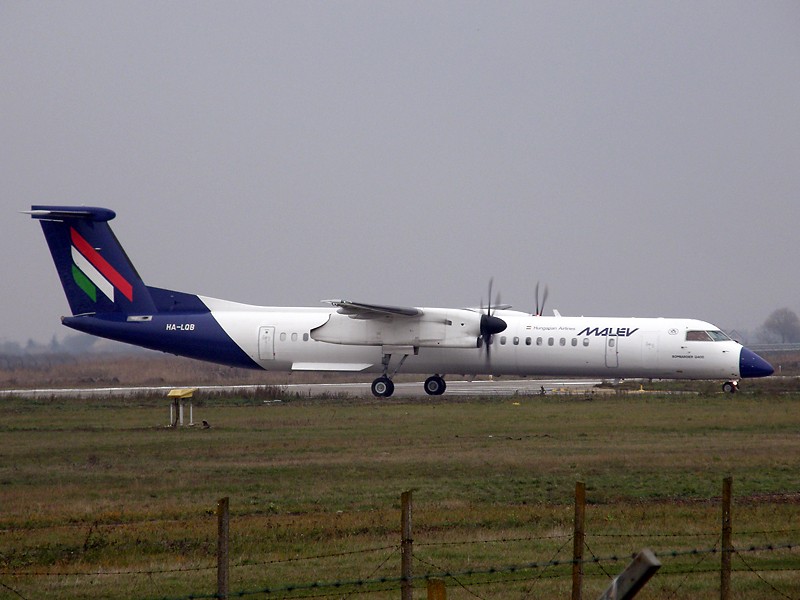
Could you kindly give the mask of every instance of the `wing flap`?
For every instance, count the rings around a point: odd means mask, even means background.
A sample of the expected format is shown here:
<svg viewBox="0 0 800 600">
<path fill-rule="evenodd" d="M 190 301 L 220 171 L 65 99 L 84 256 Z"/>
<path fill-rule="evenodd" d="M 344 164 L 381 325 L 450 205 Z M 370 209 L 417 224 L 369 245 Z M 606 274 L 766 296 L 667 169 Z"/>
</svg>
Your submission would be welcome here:
<svg viewBox="0 0 800 600">
<path fill-rule="evenodd" d="M 293 371 L 327 371 L 350 372 L 358 372 L 363 371 L 371 367 L 373 363 L 340 363 L 300 362 L 294 362 L 291 367 Z"/>
</svg>

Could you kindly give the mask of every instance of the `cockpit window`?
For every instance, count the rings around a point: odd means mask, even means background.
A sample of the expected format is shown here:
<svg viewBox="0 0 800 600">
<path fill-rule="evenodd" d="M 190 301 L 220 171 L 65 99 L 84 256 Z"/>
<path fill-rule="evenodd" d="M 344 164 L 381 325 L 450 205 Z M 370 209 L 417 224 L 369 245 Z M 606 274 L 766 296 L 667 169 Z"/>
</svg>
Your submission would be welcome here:
<svg viewBox="0 0 800 600">
<path fill-rule="evenodd" d="M 686 341 L 726 341 L 731 339 L 724 332 L 717 330 L 704 331 L 702 330 L 691 330 L 686 332 Z"/>
<path fill-rule="evenodd" d="M 686 332 L 686 341 L 711 341 L 711 337 L 709 335 L 706 331 L 692 330 Z"/>
</svg>

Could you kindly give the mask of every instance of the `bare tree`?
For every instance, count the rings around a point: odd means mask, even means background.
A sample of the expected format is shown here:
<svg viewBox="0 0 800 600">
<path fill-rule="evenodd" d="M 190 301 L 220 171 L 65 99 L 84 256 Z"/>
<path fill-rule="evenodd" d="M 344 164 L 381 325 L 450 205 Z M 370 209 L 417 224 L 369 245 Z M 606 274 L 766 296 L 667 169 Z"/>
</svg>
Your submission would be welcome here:
<svg viewBox="0 0 800 600">
<path fill-rule="evenodd" d="M 780 339 L 780 343 L 800 342 L 800 319 L 795 312 L 787 308 L 782 308 L 774 311 L 770 314 L 764 323 L 763 328 L 770 335 Z"/>
</svg>

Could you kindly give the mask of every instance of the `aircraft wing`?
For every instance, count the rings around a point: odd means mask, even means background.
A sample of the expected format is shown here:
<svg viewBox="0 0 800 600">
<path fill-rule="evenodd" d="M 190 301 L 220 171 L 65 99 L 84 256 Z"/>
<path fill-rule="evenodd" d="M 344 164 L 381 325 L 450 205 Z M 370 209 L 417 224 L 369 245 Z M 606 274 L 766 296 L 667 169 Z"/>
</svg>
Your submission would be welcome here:
<svg viewBox="0 0 800 600">
<path fill-rule="evenodd" d="M 363 303 L 344 300 L 325 300 L 338 309 L 331 314 L 327 322 L 311 330 L 310 335 L 315 340 L 329 343 L 414 349 L 414 355 L 419 347 L 454 348 L 477 348 L 476 341 L 481 334 L 481 324 L 484 316 L 478 313 L 459 309 L 406 307 Z"/>
<path fill-rule="evenodd" d="M 372 319 L 384 317 L 415 317 L 420 316 L 424 313 L 421 309 L 414 307 L 403 307 L 363 303 L 338 299 L 323 301 L 338 308 L 338 313 L 349 316 L 354 319 Z"/>
</svg>

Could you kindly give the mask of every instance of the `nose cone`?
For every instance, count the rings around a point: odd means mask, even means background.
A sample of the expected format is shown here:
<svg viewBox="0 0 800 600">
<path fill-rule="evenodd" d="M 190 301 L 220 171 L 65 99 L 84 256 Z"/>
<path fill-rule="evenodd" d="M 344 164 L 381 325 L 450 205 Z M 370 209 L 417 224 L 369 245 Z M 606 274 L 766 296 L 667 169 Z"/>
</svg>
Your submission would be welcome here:
<svg viewBox="0 0 800 600">
<path fill-rule="evenodd" d="M 482 336 L 494 335 L 500 333 L 505 330 L 507 326 L 506 322 L 498 317 L 486 314 L 481 315 L 480 328 L 480 332 Z"/>
<path fill-rule="evenodd" d="M 742 346 L 740 357 L 739 371 L 742 378 L 751 378 L 768 376 L 773 374 L 774 370 L 771 364 L 747 348 Z"/>
</svg>

